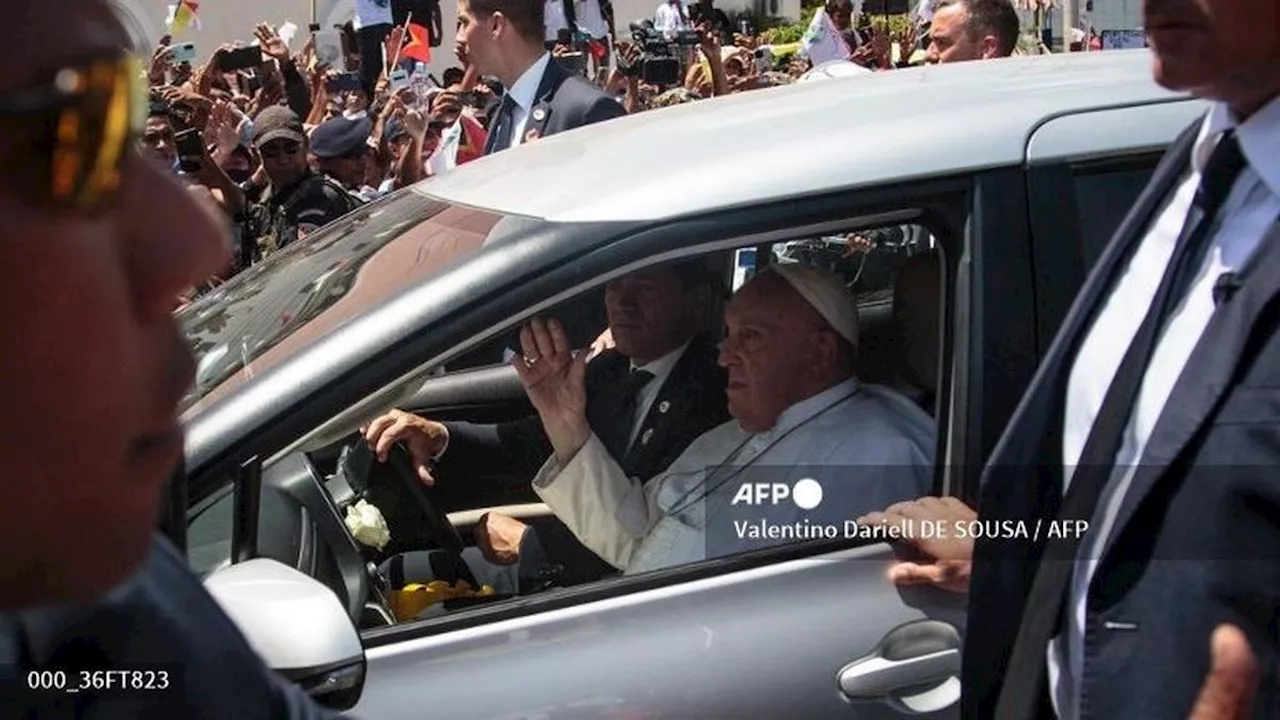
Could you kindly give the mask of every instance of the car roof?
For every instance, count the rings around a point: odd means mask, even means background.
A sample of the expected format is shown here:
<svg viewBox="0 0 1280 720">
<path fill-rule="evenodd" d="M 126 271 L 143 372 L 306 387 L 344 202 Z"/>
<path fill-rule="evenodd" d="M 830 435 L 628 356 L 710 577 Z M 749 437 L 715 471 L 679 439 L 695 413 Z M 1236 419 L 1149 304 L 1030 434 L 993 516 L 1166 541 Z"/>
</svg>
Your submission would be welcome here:
<svg viewBox="0 0 1280 720">
<path fill-rule="evenodd" d="M 1133 50 L 1033 56 L 912 68 L 761 90 L 645 112 L 544 138 L 494 156 L 479 159 L 420 185 L 419 190 L 453 202 L 557 221 L 632 221 L 655 220 L 824 192 L 1023 163 L 1029 134 L 1048 119 L 1065 114 L 1183 99 L 1153 82 L 1149 50 Z M 1151 145 L 1167 144 L 1168 138 L 1158 136 Z"/>
</svg>

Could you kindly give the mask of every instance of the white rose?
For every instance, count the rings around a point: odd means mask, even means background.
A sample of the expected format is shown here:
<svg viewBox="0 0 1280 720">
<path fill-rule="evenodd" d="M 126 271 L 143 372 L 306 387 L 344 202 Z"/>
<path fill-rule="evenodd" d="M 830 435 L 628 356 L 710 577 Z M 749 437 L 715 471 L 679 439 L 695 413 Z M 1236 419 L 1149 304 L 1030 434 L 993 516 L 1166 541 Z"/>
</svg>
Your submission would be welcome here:
<svg viewBox="0 0 1280 720">
<path fill-rule="evenodd" d="M 381 550 L 390 542 L 391 536 L 385 520 L 379 509 L 362 499 L 352 506 L 348 508 L 345 523 L 348 529 L 356 540 L 365 545 Z"/>
</svg>

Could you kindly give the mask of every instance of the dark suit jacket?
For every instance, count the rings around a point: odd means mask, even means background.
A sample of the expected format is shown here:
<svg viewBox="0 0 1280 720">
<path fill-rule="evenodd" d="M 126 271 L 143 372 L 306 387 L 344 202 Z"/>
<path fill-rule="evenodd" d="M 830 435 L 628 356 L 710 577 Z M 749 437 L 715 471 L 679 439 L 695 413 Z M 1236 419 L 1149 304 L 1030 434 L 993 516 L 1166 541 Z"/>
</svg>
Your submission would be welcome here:
<svg viewBox="0 0 1280 720">
<path fill-rule="evenodd" d="M 334 718 L 338 715 L 315 705 L 298 687 L 281 679 L 262 662 L 240 632 L 188 568 L 184 558 L 163 538 L 157 538 L 145 567 L 120 591 L 91 605 L 50 607 L 0 615 L 0 664 L 5 645 L 20 647 L 18 668 L 4 668 L 7 691 L 0 696 L 0 717 L 9 717 L 144 720 L 236 718 L 246 720 Z M 69 682 L 77 679 L 72 669 L 166 669 L 175 692 L 108 696 L 36 694 L 25 691 L 28 670 L 66 668 Z"/>
<path fill-rule="evenodd" d="M 1280 341 L 1280 222 L 1259 245 L 1258 255 L 1243 272 L 1241 289 L 1218 308 L 1183 371 L 1150 439 L 1102 555 L 1087 597 L 1083 718 L 1185 718 L 1208 669 L 1210 632 L 1219 623 L 1233 621 L 1245 631 L 1260 662 L 1262 684 L 1255 708 L 1257 717 L 1273 717 L 1278 711 L 1276 659 L 1280 620 Z M 1180 137 L 1091 273 L 986 467 L 979 512 L 984 519 L 1034 519 L 1055 517 L 1063 494 L 1061 447 L 1066 385 L 1077 350 L 1130 254 L 1187 170 L 1199 123 Z M 965 717 L 986 720 L 994 715 L 1003 675 L 1043 547 L 1028 542 L 980 541 L 976 544 L 963 672 Z M 1047 710 L 1045 688 L 1009 688 L 1005 692 L 1040 694 L 1042 716 Z"/>
<path fill-rule="evenodd" d="M 725 372 L 718 364 L 716 347 L 701 336 L 692 341 L 662 386 L 627 457 L 618 461 L 627 474 L 647 481 L 667 468 L 696 437 L 728 420 Z M 444 477 L 484 468 L 486 474 L 497 473 L 515 476 L 527 483 L 552 453 L 552 448 L 537 414 L 512 422 L 495 425 L 482 425 L 467 423 L 446 423 L 450 436 L 449 447 L 439 463 Z M 612 349 L 592 360 L 586 368 L 587 419 L 593 429 L 603 427 L 617 419 L 621 392 L 630 367 L 629 359 Z"/>
<path fill-rule="evenodd" d="M 552 59 L 548 64 L 539 85 L 534 106 L 524 128 L 524 134 L 536 130 L 538 138 L 625 115 L 622 105 L 582 77 L 568 73 Z M 490 125 L 491 135 L 485 151 L 486 155 L 494 152 L 491 141 L 496 137 L 492 132 L 494 125 L 492 121 Z"/>
</svg>

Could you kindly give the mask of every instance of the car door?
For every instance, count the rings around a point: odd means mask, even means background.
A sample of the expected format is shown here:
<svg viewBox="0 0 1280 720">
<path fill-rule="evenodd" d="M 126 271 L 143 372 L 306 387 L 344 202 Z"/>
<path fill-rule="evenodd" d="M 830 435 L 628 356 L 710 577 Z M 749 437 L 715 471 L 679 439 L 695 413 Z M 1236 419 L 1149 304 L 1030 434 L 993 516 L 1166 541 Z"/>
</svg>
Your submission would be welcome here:
<svg viewBox="0 0 1280 720">
<path fill-rule="evenodd" d="M 450 616 L 366 631 L 367 681 L 354 715 L 385 718 L 433 716 L 501 718 L 568 717 L 772 717 L 841 718 L 956 717 L 965 597 L 932 589 L 894 588 L 884 578 L 894 550 L 878 540 L 841 538 L 806 541 L 578 587 L 561 589 Z M 1030 326 L 1016 315 L 991 324 L 995 304 L 972 278 L 1001 275 L 992 288 L 1013 291 L 1030 283 L 1028 259 L 1024 217 L 1001 210 L 1008 186 L 1021 186 L 1021 173 L 1012 171 L 917 185 L 859 202 L 850 198 L 844 224 L 925 225 L 946 258 L 942 275 L 944 306 L 937 335 L 941 354 L 937 417 L 940 423 L 935 491 L 968 494 L 975 480 L 971 453 L 987 451 L 995 436 L 984 424 L 986 412 L 959 405 L 953 389 L 995 386 L 1008 374 L 1029 378 L 1035 362 L 1032 353 L 1012 354 L 1002 364 L 972 361 L 975 341 L 999 337 L 1006 347 L 1030 347 Z M 760 226 L 777 226 L 782 218 L 814 219 L 817 210 L 800 201 L 760 211 Z M 667 247 L 649 237 L 642 251 L 617 249 L 618 266 L 652 261 Z M 718 219 L 701 217 L 663 230 L 672 237 L 703 238 Z M 999 236 L 1001 251 L 974 252 L 987 232 Z M 1010 411 L 1018 388 L 1010 387 L 998 404 L 1001 413 Z M 777 242 L 800 232 L 785 229 L 762 234 Z M 984 198 L 990 206 L 980 214 L 973 204 Z M 741 238 L 738 246 L 769 247 Z M 956 382 L 956 373 L 976 374 Z"/>
</svg>

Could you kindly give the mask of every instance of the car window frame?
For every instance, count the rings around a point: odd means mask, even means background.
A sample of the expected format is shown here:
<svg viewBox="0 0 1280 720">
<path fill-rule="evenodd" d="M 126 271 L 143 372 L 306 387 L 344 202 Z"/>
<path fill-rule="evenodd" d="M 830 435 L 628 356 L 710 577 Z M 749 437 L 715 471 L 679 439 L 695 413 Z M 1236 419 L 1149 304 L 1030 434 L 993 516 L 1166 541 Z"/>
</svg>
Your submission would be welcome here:
<svg viewBox="0 0 1280 720">
<path fill-rule="evenodd" d="M 332 378 L 309 390 L 302 403 L 273 408 L 272 419 L 288 411 L 290 425 L 314 428 L 300 437 L 280 441 L 279 426 L 268 436 L 242 436 L 198 472 L 208 495 L 230 479 L 243 457 L 256 455 L 274 463 L 299 450 L 339 416 L 351 423 L 372 400 L 383 402 L 410 388 L 416 390 L 430 369 L 464 353 L 517 322 L 612 278 L 645 266 L 687 256 L 872 225 L 919 223 L 937 238 L 946 266 L 947 297 L 959 286 L 953 281 L 961 241 L 973 219 L 973 175 L 967 174 L 783 200 L 751 208 L 722 210 L 637 228 L 583 247 L 571 262 L 560 263 L 550 271 L 529 271 L 529 281 L 502 295 L 500 308 L 467 306 L 428 332 L 404 333 L 396 342 L 416 347 L 382 348 L 382 354 L 412 355 L 418 363 L 391 380 L 378 380 L 383 390 L 352 397 L 352 388 L 370 386 L 347 377 Z M 367 631 L 373 646 L 456 630 L 503 617 L 525 617 L 565 604 L 574 605 L 606 597 L 634 594 L 648 587 L 674 586 L 705 577 L 765 566 L 790 557 L 804 557 L 876 543 L 838 540 L 797 543 L 672 568 L 650 574 L 615 579 L 558 592 L 555 597 L 536 596 L 508 601 L 492 608 L 475 608 L 447 617 Z M 937 417 L 940 432 L 935 464 L 948 473 L 955 465 L 948 433 L 973 419 L 950 411 L 957 404 L 941 400 L 954 394 L 951 384 L 954 372 L 939 379 Z M 955 338 L 969 337 L 968 331 L 952 333 L 949 319 L 943 323 L 941 367 L 954 366 Z M 946 478 L 940 486 L 935 468 L 935 486 L 950 494 L 961 494 L 976 477 Z M 366 372 L 387 373 L 386 358 L 360 366 Z M 968 299 L 953 298 L 954 316 L 959 318 Z M 482 319 L 488 319 L 487 330 L 478 331 Z M 491 318 L 505 317 L 495 329 Z"/>
<path fill-rule="evenodd" d="M 652 589 L 675 586 L 730 573 L 760 568 L 786 561 L 813 557 L 878 544 L 873 540 L 837 540 L 805 541 L 686 564 L 641 575 L 607 579 L 582 586 L 561 589 L 553 593 L 509 600 L 491 607 L 480 606 L 461 613 L 360 631 L 362 640 L 367 649 L 556 610 Z M 785 239 L 795 239 L 826 231 L 810 227 L 791 228 L 768 242 L 755 242 L 750 236 L 688 245 L 675 252 L 652 251 L 648 256 L 634 257 L 605 276 L 596 276 L 593 283 L 560 293 L 544 301 L 543 306 L 554 305 L 609 279 L 643 267 L 684 257 L 735 248 L 770 245 Z M 901 203 L 915 207 L 865 215 L 848 211 L 845 219 L 822 224 L 822 228 L 848 230 L 860 219 L 878 216 L 886 218 L 880 225 L 920 224 L 934 234 L 944 259 L 959 254 L 958 248 L 947 248 L 958 241 L 960 234 L 946 228 L 963 228 L 964 224 L 942 222 L 940 213 L 930 218 L 930 210 L 919 206 L 927 203 Z M 934 414 L 939 426 L 936 458 L 945 451 L 950 404 L 939 402 Z M 950 486 L 943 470 L 949 463 L 935 463 L 933 492 L 946 492 Z M 943 347 L 939 363 L 949 362 L 949 324 L 944 311 L 940 336 Z M 968 203 L 967 182 L 954 187 L 958 203 Z M 938 397 L 948 397 L 950 390 L 945 372 L 939 382 Z M 951 271 L 946 269 L 943 279 L 949 289 Z M 654 243 L 650 237 L 643 242 L 652 249 Z M 634 238 L 619 240 L 615 245 L 632 242 Z M 602 249 L 613 254 L 620 249 L 611 247 Z M 914 218 L 901 217 L 907 212 L 914 213 Z"/>
</svg>

